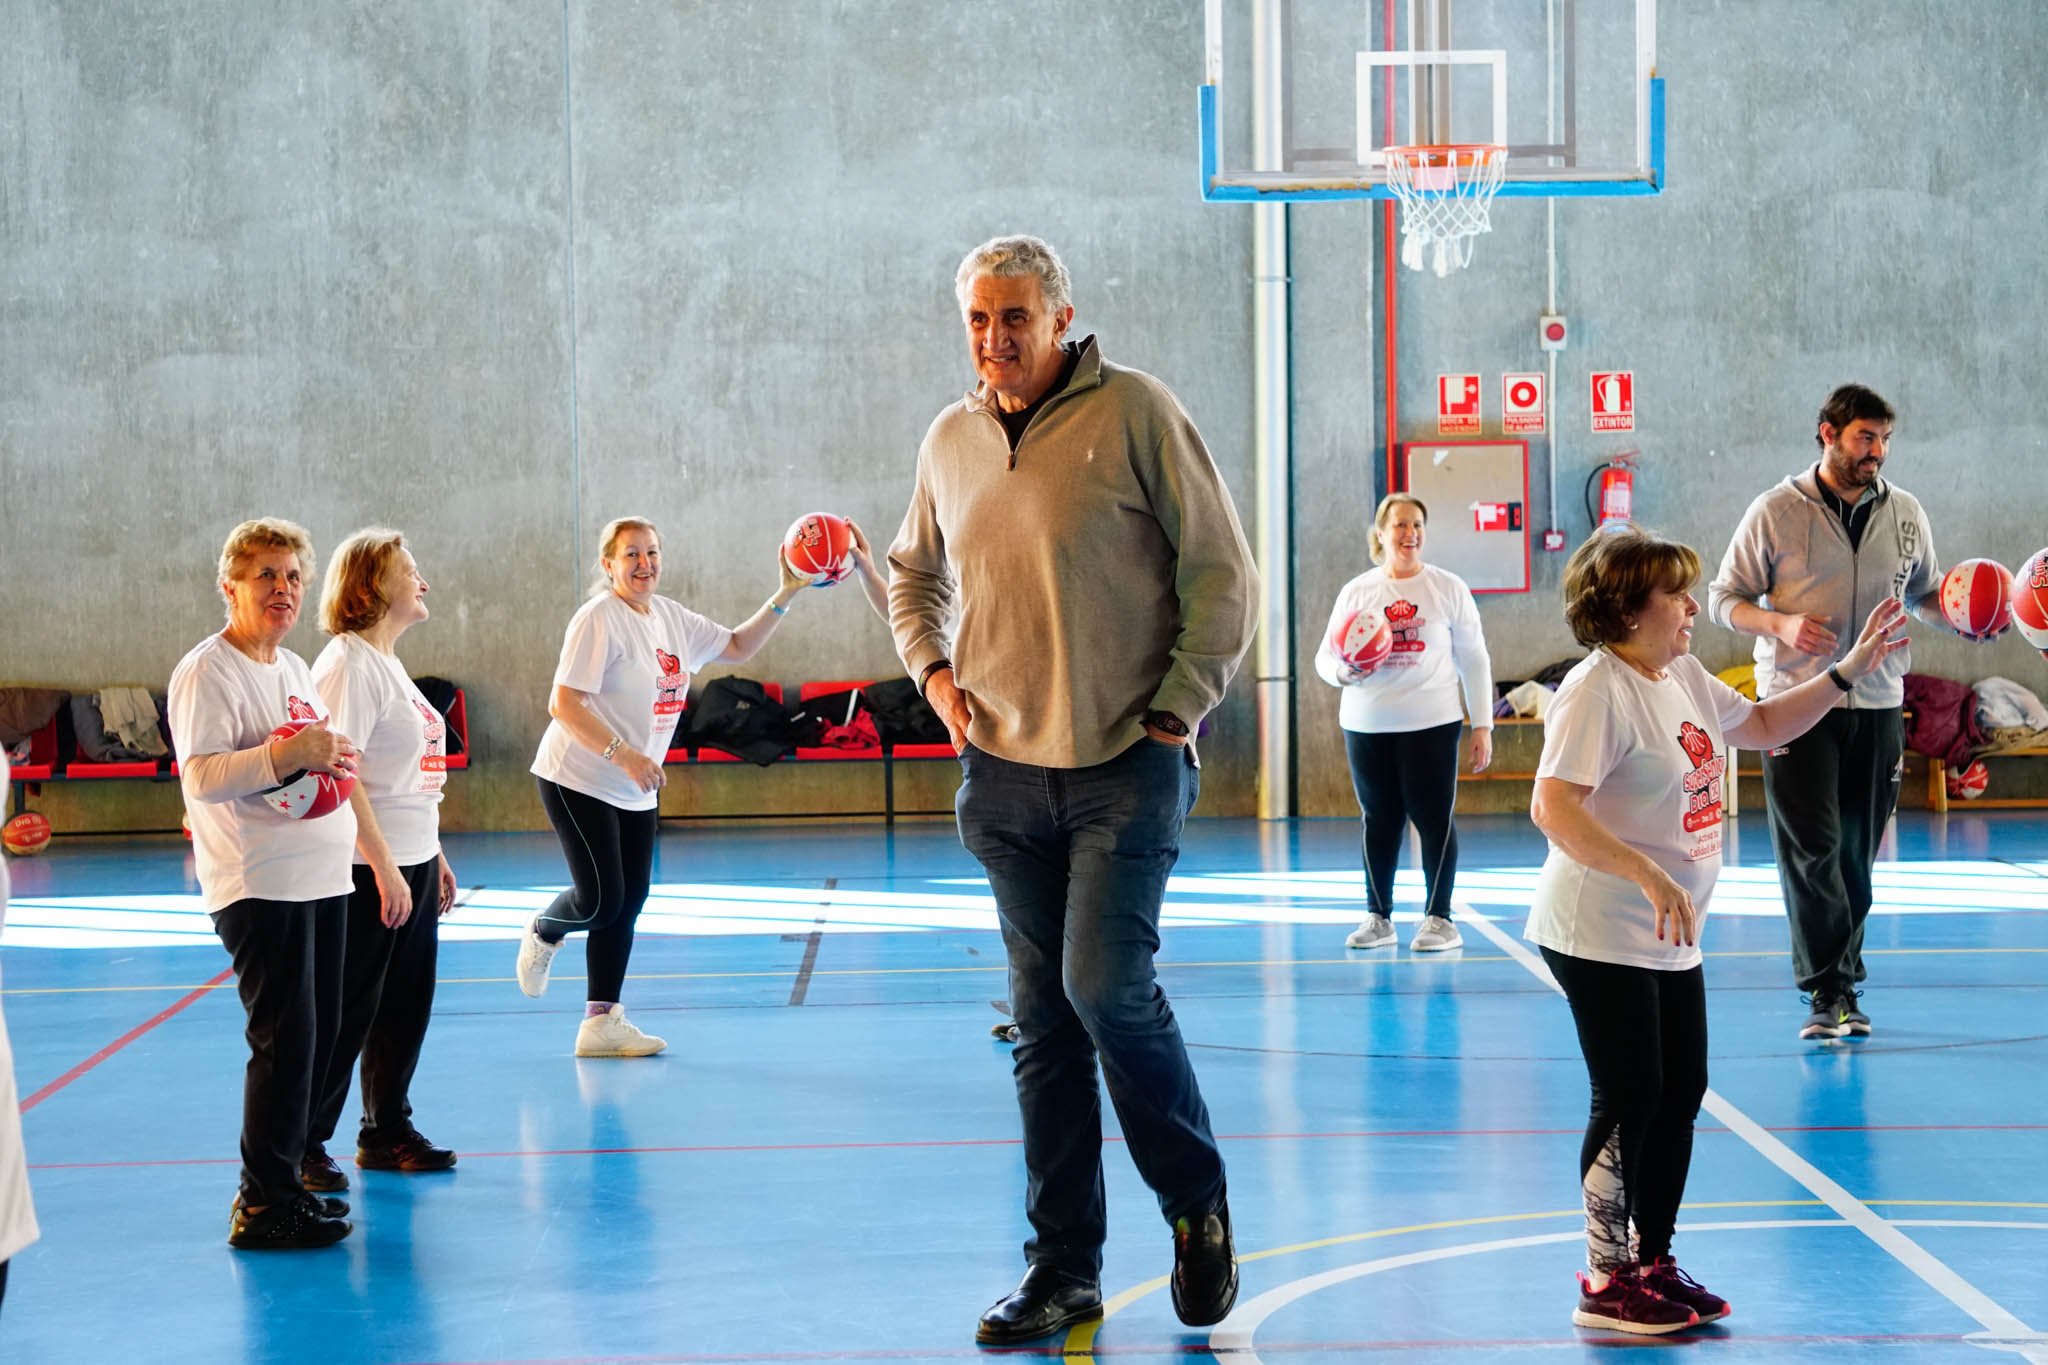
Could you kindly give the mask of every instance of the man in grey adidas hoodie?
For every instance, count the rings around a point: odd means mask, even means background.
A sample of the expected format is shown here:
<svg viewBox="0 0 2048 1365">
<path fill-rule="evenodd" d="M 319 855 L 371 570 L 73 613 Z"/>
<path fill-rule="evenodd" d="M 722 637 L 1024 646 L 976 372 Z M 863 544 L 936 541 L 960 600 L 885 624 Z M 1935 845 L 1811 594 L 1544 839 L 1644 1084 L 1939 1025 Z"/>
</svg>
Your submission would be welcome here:
<svg viewBox="0 0 2048 1365">
<path fill-rule="evenodd" d="M 1880 477 L 1892 432 L 1894 410 L 1870 389 L 1850 383 L 1832 392 L 1818 414 L 1819 463 L 1755 498 L 1738 527 L 1709 590 L 1709 613 L 1723 627 L 1759 637 L 1755 648 L 1757 696 L 1767 698 L 1827 671 L 1844 693 L 1836 707 L 1802 737 L 1765 755 L 1763 763 L 1769 824 L 1790 925 L 1795 975 L 1812 1008 L 1798 1035 L 1807 1039 L 1869 1034 L 1870 1020 L 1859 1008 L 1856 984 L 1866 977 L 1861 951 L 1877 847 L 1897 802 L 1903 752 L 1902 700 L 1911 651 L 1903 649 L 1851 686 L 1833 666 L 1854 642 L 1856 626 L 1886 597 L 1897 597 L 1924 623 L 1952 630 L 1939 611 L 1940 574 L 1926 517 L 1916 498 Z"/>
</svg>

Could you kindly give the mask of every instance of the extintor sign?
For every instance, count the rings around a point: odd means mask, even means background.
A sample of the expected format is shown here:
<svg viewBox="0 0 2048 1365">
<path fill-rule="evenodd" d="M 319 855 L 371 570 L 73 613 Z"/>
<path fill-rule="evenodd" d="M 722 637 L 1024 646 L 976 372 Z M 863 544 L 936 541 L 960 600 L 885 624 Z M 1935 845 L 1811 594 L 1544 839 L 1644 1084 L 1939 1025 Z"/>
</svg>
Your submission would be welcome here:
<svg viewBox="0 0 2048 1365">
<path fill-rule="evenodd" d="M 1593 372 L 1591 378 L 1592 415 L 1591 430 L 1596 433 L 1611 432 L 1631 432 L 1635 430 L 1635 416 L 1633 402 L 1633 371 Z"/>
</svg>

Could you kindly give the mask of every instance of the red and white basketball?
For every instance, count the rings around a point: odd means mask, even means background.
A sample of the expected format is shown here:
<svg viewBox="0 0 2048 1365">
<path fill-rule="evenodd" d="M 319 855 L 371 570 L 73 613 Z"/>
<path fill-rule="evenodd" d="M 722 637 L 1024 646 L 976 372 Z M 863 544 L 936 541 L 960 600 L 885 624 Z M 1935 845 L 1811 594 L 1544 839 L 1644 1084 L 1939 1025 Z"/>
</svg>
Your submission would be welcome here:
<svg viewBox="0 0 2048 1365">
<path fill-rule="evenodd" d="M 2031 645 L 2048 655 L 2048 548 L 2043 548 L 2028 559 L 2013 579 L 2011 605 L 2014 626 Z"/>
<path fill-rule="evenodd" d="M 311 819 L 328 815 L 346 805 L 355 784 L 355 777 L 300 770 L 283 779 L 278 785 L 259 794 L 264 801 L 275 810 L 291 819 Z M 311 722 L 291 720 L 271 731 L 270 739 L 288 739 Z"/>
<path fill-rule="evenodd" d="M 843 518 L 827 513 L 812 513 L 799 518 L 786 532 L 783 542 L 784 557 L 794 571 L 811 579 L 814 586 L 828 586 L 842 581 L 853 569 L 853 545 L 851 531 Z"/>
<path fill-rule="evenodd" d="M 1977 636 L 1994 635 L 2003 631 L 2012 621 L 2012 574 L 1996 561 L 1979 558 L 1961 561 L 1949 571 L 1941 584 L 1940 599 L 1943 615 L 1959 632 Z"/>
<path fill-rule="evenodd" d="M 1393 642 L 1392 630 L 1384 616 L 1376 608 L 1364 607 L 1346 617 L 1332 634 L 1329 643 L 1334 654 L 1352 668 L 1360 672 L 1370 672 L 1391 653 Z"/>
<path fill-rule="evenodd" d="M 1952 772 L 1947 775 L 1945 781 L 1948 796 L 1953 799 L 1972 800 L 1982 797 L 1988 786 L 1988 772 L 1982 761 L 1973 761 L 1960 772 Z"/>
<path fill-rule="evenodd" d="M 7 852 L 16 856 L 32 856 L 44 850 L 50 842 L 52 831 L 48 818 L 37 812 L 23 812 L 12 817 L 0 829 L 0 844 Z"/>
</svg>

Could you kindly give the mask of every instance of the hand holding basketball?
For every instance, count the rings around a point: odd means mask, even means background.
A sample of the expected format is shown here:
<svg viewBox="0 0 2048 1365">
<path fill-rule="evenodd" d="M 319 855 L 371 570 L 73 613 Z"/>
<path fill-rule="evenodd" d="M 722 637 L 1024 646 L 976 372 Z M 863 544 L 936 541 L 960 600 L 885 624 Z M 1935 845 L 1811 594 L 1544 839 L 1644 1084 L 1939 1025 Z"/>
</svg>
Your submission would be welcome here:
<svg viewBox="0 0 2048 1365">
<path fill-rule="evenodd" d="M 331 774 L 337 777 L 353 777 L 357 770 L 358 750 L 346 737 L 332 731 L 328 720 L 324 718 L 305 723 L 294 732 L 276 741 L 272 750 L 273 767 L 279 775 L 299 771 Z"/>
<path fill-rule="evenodd" d="M 870 546 L 865 536 L 856 523 L 849 518 L 846 522 L 851 541 L 851 555 L 855 571 L 867 575 L 873 575 L 876 571 Z"/>
<path fill-rule="evenodd" d="M 1845 678 L 1855 681 L 1875 671 L 1887 657 L 1908 645 L 1910 640 L 1902 631 L 1895 637 L 1892 632 L 1904 626 L 1906 608 L 1897 597 L 1887 597 L 1873 609 L 1853 647 L 1836 667 Z"/>
<path fill-rule="evenodd" d="M 792 566 L 782 548 L 778 546 L 777 561 L 779 584 L 775 596 L 779 603 L 785 602 L 802 589 L 813 585 L 813 580 L 808 576 L 799 572 Z"/>
<path fill-rule="evenodd" d="M 1799 653 L 1817 657 L 1823 657 L 1833 654 L 1839 639 L 1829 625 L 1827 619 L 1810 615 L 1796 615 L 1780 613 L 1775 624 L 1774 634 L 1780 643 Z"/>
</svg>

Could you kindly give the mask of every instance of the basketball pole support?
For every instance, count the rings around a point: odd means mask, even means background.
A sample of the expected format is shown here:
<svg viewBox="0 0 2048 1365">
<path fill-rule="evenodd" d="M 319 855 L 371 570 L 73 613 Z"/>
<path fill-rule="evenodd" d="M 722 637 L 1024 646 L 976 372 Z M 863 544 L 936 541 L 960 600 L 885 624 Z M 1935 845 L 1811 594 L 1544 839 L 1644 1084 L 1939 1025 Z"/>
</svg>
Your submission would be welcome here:
<svg viewBox="0 0 2048 1365">
<path fill-rule="evenodd" d="M 1254 665 L 1259 750 L 1258 815 L 1261 820 L 1283 820 L 1295 815 L 1294 688 L 1294 602 L 1293 583 L 1289 252 L 1287 207 L 1283 202 L 1253 205 L 1254 456 L 1257 493 L 1255 551 L 1260 570 L 1260 610 Z M 1279 112 L 1285 0 L 1256 0 L 1253 8 L 1254 154 L 1261 168 L 1278 169 L 1284 156 L 1284 118 Z"/>
</svg>

